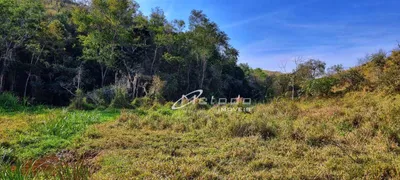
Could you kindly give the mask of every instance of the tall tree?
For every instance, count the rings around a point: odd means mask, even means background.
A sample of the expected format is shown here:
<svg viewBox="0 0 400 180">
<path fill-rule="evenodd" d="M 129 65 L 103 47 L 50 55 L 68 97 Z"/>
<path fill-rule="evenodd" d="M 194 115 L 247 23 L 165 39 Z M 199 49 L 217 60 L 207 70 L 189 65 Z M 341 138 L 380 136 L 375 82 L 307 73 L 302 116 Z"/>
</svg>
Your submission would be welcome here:
<svg viewBox="0 0 400 180">
<path fill-rule="evenodd" d="M 22 1 L 14 0 L 0 0 L 0 20 L 1 18 L 0 27 L 0 60 L 1 64 L 0 73 L 0 93 L 4 90 L 6 74 L 10 69 L 10 65 L 16 61 L 16 51 L 20 48 L 39 30 L 40 26 L 40 21 L 43 16 L 44 9 L 39 1 L 33 0 L 26 0 Z"/>
<path fill-rule="evenodd" d="M 99 63 L 101 70 L 101 86 L 105 86 L 105 78 L 110 68 L 113 68 L 117 59 L 120 55 L 120 48 L 124 43 L 129 35 L 128 28 L 132 25 L 133 19 L 132 19 L 137 9 L 137 5 L 128 0 L 93 0 L 89 7 L 82 7 L 76 8 L 73 14 L 73 21 L 78 27 L 78 31 L 82 33 L 79 37 L 82 42 L 83 48 L 84 59 L 89 60 L 94 60 Z"/>
</svg>

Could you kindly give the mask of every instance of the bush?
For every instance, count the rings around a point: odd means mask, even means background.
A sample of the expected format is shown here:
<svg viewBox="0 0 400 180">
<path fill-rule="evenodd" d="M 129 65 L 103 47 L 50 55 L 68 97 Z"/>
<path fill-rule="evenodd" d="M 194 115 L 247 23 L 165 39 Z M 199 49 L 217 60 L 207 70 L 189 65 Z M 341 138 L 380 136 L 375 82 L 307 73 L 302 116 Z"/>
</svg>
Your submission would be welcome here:
<svg viewBox="0 0 400 180">
<path fill-rule="evenodd" d="M 108 107 L 112 100 L 115 94 L 113 88 L 109 86 L 110 87 L 105 87 L 98 89 L 95 90 L 91 92 L 87 93 L 88 100 L 90 100 L 89 102 L 96 105 L 98 107 Z"/>
<path fill-rule="evenodd" d="M 270 125 L 265 121 L 248 121 L 238 120 L 228 125 L 228 131 L 231 136 L 236 137 L 258 136 L 265 140 L 276 137 L 277 133 L 276 128 Z"/>
<path fill-rule="evenodd" d="M 400 92 L 400 83 L 399 79 L 400 73 L 400 51 L 393 51 L 391 56 L 388 59 L 388 60 L 385 65 L 383 77 L 381 81 L 382 90 L 383 89 L 384 89 L 389 92 Z"/>
<path fill-rule="evenodd" d="M 131 102 L 131 106 L 136 107 L 134 108 L 143 107 L 151 107 L 153 103 L 151 99 L 152 98 L 146 97 L 142 97 L 140 98 L 136 98 Z"/>
<path fill-rule="evenodd" d="M 18 97 L 17 97 L 11 93 L 7 92 L 3 92 L 5 93 L 0 94 L 0 110 L 2 109 L 8 111 L 15 111 L 22 108 L 23 107 L 20 103 Z"/>
<path fill-rule="evenodd" d="M 110 106 L 108 107 L 115 108 L 131 108 L 131 104 L 130 106 L 127 96 L 127 94 L 126 89 L 120 88 L 115 88 L 115 95 L 111 102 Z"/>
<path fill-rule="evenodd" d="M 82 90 L 81 89 L 77 89 L 76 92 L 75 96 L 72 100 L 71 103 L 68 108 L 70 109 L 81 110 L 91 110 L 96 108 L 91 104 L 88 103 L 86 98 Z"/>
<path fill-rule="evenodd" d="M 365 83 L 366 80 L 362 73 L 358 70 L 353 68 L 347 71 L 345 71 L 339 74 L 340 84 L 347 87 L 346 89 L 347 91 L 354 90 L 360 90 Z"/>
<path fill-rule="evenodd" d="M 333 87 L 337 84 L 337 80 L 335 78 L 329 77 L 324 77 L 320 78 L 308 81 L 305 86 L 304 89 L 307 95 L 316 96 L 327 96 L 331 94 L 332 92 L 332 87 Z"/>
</svg>

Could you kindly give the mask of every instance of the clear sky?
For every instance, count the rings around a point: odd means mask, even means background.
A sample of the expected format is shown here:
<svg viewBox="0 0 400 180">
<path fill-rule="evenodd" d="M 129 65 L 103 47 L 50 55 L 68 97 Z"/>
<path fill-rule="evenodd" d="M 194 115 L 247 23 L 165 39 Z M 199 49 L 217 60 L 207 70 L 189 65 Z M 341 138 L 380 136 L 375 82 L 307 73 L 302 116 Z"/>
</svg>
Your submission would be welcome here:
<svg viewBox="0 0 400 180">
<path fill-rule="evenodd" d="M 328 66 L 336 64 L 343 64 L 346 68 L 357 65 L 358 59 L 364 57 L 368 53 L 374 53 L 381 49 L 388 52 L 397 47 L 397 41 L 400 41 L 400 0 L 304 0 L 300 1 L 288 0 L 136 0 L 140 5 L 140 9 L 145 15 L 149 15 L 153 7 L 159 7 L 164 10 L 168 20 L 179 19 L 187 21 L 192 9 L 202 10 L 210 19 L 218 24 L 221 30 L 226 32 L 231 39 L 230 43 L 240 52 L 239 63 L 247 63 L 252 67 L 280 71 L 283 63 L 288 61 L 287 66 L 288 71 L 295 66 L 291 61 L 296 57 L 320 59 L 326 62 Z"/>
</svg>

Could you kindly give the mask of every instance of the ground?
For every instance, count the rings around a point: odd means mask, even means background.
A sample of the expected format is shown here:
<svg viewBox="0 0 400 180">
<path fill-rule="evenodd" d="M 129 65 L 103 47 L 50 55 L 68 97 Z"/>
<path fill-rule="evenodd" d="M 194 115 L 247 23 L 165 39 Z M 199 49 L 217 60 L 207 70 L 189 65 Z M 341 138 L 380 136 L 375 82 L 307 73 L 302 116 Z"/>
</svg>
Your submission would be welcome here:
<svg viewBox="0 0 400 180">
<path fill-rule="evenodd" d="M 378 179 L 399 178 L 400 168 L 400 96 L 382 96 L 378 94 L 352 93 L 335 99 L 291 100 L 276 100 L 267 104 L 259 104 L 254 106 L 251 113 L 221 111 L 220 107 L 205 109 L 193 107 L 182 110 L 171 110 L 168 105 L 159 105 L 137 108 L 133 110 L 71 111 L 60 109 L 50 109 L 21 113 L 3 113 L 0 117 L 1 146 L 4 156 L 19 162 L 30 162 L 34 160 L 53 159 L 50 157 L 73 157 L 65 163 L 71 167 L 69 171 L 76 176 L 86 176 L 92 179 L 168 178 L 175 179 L 248 179 L 369 179 Z M 46 175 L 46 169 L 32 173 L 32 178 Z M 73 169 L 78 162 L 83 162 L 81 167 Z M 87 168 L 87 172 L 81 169 Z"/>
</svg>

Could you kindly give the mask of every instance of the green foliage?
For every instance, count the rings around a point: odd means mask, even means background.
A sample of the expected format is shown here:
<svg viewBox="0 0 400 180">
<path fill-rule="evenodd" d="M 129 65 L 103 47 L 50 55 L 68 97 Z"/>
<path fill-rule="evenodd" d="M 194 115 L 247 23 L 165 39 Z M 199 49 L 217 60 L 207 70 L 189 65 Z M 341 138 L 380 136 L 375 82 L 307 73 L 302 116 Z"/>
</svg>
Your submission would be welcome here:
<svg viewBox="0 0 400 180">
<path fill-rule="evenodd" d="M 328 71 L 328 75 L 332 75 L 337 74 L 345 70 L 344 69 L 344 68 L 342 64 L 337 64 L 339 65 L 334 65 L 331 67 L 329 67 L 327 71 Z"/>
<path fill-rule="evenodd" d="M 340 78 L 340 82 L 342 85 L 347 87 L 347 90 L 360 90 L 365 82 L 365 79 L 361 72 L 358 70 L 353 68 L 347 71 L 340 73 L 339 80 Z"/>
<path fill-rule="evenodd" d="M 140 98 L 135 98 L 131 103 L 132 106 L 136 108 L 143 107 L 143 108 L 150 107 L 152 106 L 153 102 L 151 98 L 147 97 L 144 97 Z"/>
<path fill-rule="evenodd" d="M 323 77 L 321 78 L 320 78 L 312 80 L 306 82 L 304 87 L 303 88 L 306 94 L 309 95 L 318 97 L 319 96 L 328 96 L 332 94 L 332 88 L 337 84 L 338 80 L 332 77 Z"/>
<path fill-rule="evenodd" d="M 21 166 L 19 166 L 16 168 L 15 169 L 10 166 L 4 165 L 0 165 L 0 171 L 1 171 L 0 175 L 0 179 L 7 180 L 23 180 L 28 178 L 32 178 L 32 175 L 27 175 L 27 174 L 23 172 L 23 167 Z"/>
<path fill-rule="evenodd" d="M 37 122 L 31 123 L 29 129 L 24 132 L 15 132 L 16 134 L 12 136 L 19 138 L 13 142 L 16 153 L 19 154 L 18 157 L 23 159 L 33 157 L 37 157 L 53 151 L 56 149 L 63 148 L 70 143 L 70 141 L 74 136 L 78 135 L 84 131 L 88 126 L 92 124 L 101 122 L 100 117 L 94 113 L 69 113 L 69 114 L 57 116 L 52 119 L 45 120 L 44 122 Z"/>
<path fill-rule="evenodd" d="M 53 166 L 51 170 L 43 171 L 39 171 L 33 167 L 29 167 L 29 164 L 20 164 L 10 165 L 6 164 L 0 165 L 0 171 L 3 173 L 0 173 L 0 179 L 5 180 L 14 180 L 37 179 L 76 179 L 85 180 L 89 179 L 90 175 L 89 168 L 82 163 L 69 163 L 59 162 L 51 165 Z"/>
<path fill-rule="evenodd" d="M 9 92 L 4 92 L 0 94 L 0 111 L 15 111 L 20 109 L 24 106 L 21 105 L 19 100 L 18 97 L 13 94 Z"/>
<path fill-rule="evenodd" d="M 117 86 L 119 82 L 123 82 L 128 100 L 148 96 L 158 102 L 172 101 L 198 87 L 213 96 L 232 98 L 239 96 L 249 97 L 258 102 L 269 101 L 277 97 L 300 97 L 302 91 L 310 94 L 327 95 L 329 81 L 315 80 L 325 75 L 326 64 L 322 60 L 310 59 L 304 62 L 296 61 L 297 68 L 291 73 L 279 73 L 266 71 L 258 68 L 254 69 L 245 64 L 237 64 L 239 52 L 230 45 L 228 35 L 220 30 L 219 26 L 200 10 L 193 10 L 190 15 L 187 29 L 183 20 L 168 21 L 162 9 L 155 8 L 149 17 L 145 17 L 138 9 L 140 4 L 127 0 L 93 0 L 86 5 L 67 1 L 60 3 L 30 0 L 16 1 L 0 0 L 0 19 L 5 20 L 0 26 L 3 35 L 0 41 L 0 51 L 2 55 L 0 74 L 0 92 L 11 91 L 21 95 L 32 104 L 67 105 L 72 98 L 71 109 L 85 109 L 100 108 L 110 107 L 113 96 L 101 87 Z M 344 70 L 343 66 L 337 65 L 328 69 L 328 76 L 333 76 L 341 82 L 335 90 L 344 92 L 361 90 L 370 91 L 381 90 L 391 93 L 399 91 L 397 77 L 399 70 L 395 51 L 388 57 L 384 51 L 379 52 L 365 57 L 360 67 Z M 78 93 L 76 97 L 71 96 L 76 88 L 89 93 L 86 99 Z M 115 107 L 129 107 L 119 94 Z"/>
<path fill-rule="evenodd" d="M 400 81 L 398 77 L 400 76 L 400 51 L 393 51 L 391 56 L 389 57 L 388 58 L 386 63 L 384 67 L 384 73 L 381 81 L 383 86 L 383 89 L 387 90 L 389 92 L 400 92 Z"/>
<path fill-rule="evenodd" d="M 89 110 L 94 109 L 94 106 L 88 103 L 84 93 L 81 89 L 77 89 L 75 95 L 75 96 L 72 100 L 68 108 L 70 109 L 81 110 Z"/>
<path fill-rule="evenodd" d="M 89 92 L 87 94 L 87 99 L 90 104 L 94 104 L 96 107 L 97 108 L 104 108 L 108 107 L 112 100 L 115 95 L 113 88 L 114 87 L 104 87 L 102 88 L 93 90 L 95 91 Z"/>
<path fill-rule="evenodd" d="M 126 89 L 116 87 L 115 89 L 115 93 L 114 98 L 113 98 L 109 107 L 114 108 L 130 108 L 131 106 L 128 99 Z"/>
<path fill-rule="evenodd" d="M 307 61 L 298 65 L 296 68 L 295 72 L 295 76 L 301 81 L 304 81 L 317 78 L 320 77 L 325 74 L 325 71 L 326 63 L 322 61 L 313 59 L 311 59 Z"/>
<path fill-rule="evenodd" d="M 24 160 L 33 159 L 44 155 L 48 153 L 55 153 L 55 151 L 65 148 L 73 144 L 72 141 L 80 137 L 89 126 L 95 124 L 107 121 L 114 118 L 118 112 L 103 112 L 95 111 L 89 112 L 75 111 L 71 112 L 58 110 L 51 110 L 53 111 L 43 113 L 38 111 L 38 115 L 28 113 L 19 115 L 21 118 L 30 119 L 21 128 L 15 129 L 14 123 L 18 123 L 12 121 L 8 123 L 11 129 L 4 132 L 0 132 L 7 139 L 0 139 L 0 153 L 3 162 L 14 162 L 18 160 L 22 161 Z"/>
</svg>

